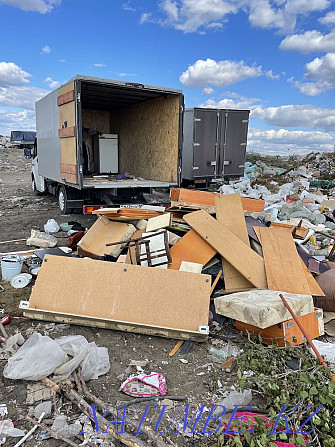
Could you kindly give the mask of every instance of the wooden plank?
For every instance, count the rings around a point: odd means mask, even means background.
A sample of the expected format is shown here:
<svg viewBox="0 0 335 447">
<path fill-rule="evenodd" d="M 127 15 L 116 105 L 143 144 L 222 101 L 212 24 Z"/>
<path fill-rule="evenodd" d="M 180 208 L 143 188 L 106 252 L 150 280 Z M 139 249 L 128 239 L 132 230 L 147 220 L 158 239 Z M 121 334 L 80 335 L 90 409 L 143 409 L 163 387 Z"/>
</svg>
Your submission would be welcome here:
<svg viewBox="0 0 335 447">
<path fill-rule="evenodd" d="M 232 194 L 228 195 L 217 195 L 215 198 L 216 216 L 217 220 L 249 247 L 250 247 L 249 239 L 240 195 L 238 194 Z M 240 290 L 247 290 L 253 287 L 251 283 L 242 275 L 224 258 L 222 258 L 223 272 L 224 272 L 225 290 L 228 292 L 232 292 Z"/>
<path fill-rule="evenodd" d="M 62 180 L 68 183 L 77 184 L 77 174 L 72 174 L 63 172 L 63 174 L 61 171 L 61 176 Z"/>
<path fill-rule="evenodd" d="M 165 214 L 151 218 L 148 220 L 146 230 L 148 232 L 155 231 L 160 229 L 164 229 L 170 226 L 172 222 L 172 214 L 170 213 L 165 213 Z"/>
<path fill-rule="evenodd" d="M 270 227 L 282 229 L 286 229 L 287 231 L 292 233 L 295 227 L 295 237 L 297 238 L 304 239 L 307 235 L 309 231 L 307 228 L 303 227 L 296 227 L 293 225 L 286 224 L 274 222 L 272 222 Z"/>
<path fill-rule="evenodd" d="M 303 260 L 299 256 L 301 263 L 310 291 L 313 296 L 325 296 L 324 292 L 323 291 L 317 282 L 314 277 L 309 271 Z"/>
<path fill-rule="evenodd" d="M 75 132 L 75 126 L 71 127 L 67 127 L 59 129 L 58 128 L 58 132 L 59 138 L 64 138 L 75 137 L 76 133 Z"/>
<path fill-rule="evenodd" d="M 264 259 L 266 274 L 269 289 L 292 293 L 302 294 L 307 295 L 311 294 L 302 265 L 293 240 L 292 235 L 285 230 L 258 227 L 258 231 L 260 235 Z"/>
<path fill-rule="evenodd" d="M 206 207 L 206 212 L 211 212 L 210 207 L 215 207 L 215 196 L 220 194 L 204 191 L 192 190 L 188 189 L 178 188 L 171 188 L 170 192 L 171 202 L 178 202 L 174 205 L 193 206 L 202 205 Z M 245 198 L 242 197 L 241 200 L 243 209 L 250 211 L 263 211 L 265 204 L 265 200 Z"/>
<path fill-rule="evenodd" d="M 183 271 L 195 273 L 199 273 L 198 274 L 202 272 L 203 265 L 198 263 L 183 261 L 182 261 L 180 266 L 179 271 Z"/>
<path fill-rule="evenodd" d="M 168 265 L 168 269 L 179 270 L 182 261 L 185 261 L 197 263 L 204 265 L 216 254 L 216 250 L 214 249 L 205 241 L 193 230 L 190 230 L 187 234 L 180 239 L 170 250 L 172 258 L 172 263 Z"/>
<path fill-rule="evenodd" d="M 189 214 L 183 218 L 192 228 L 229 262 L 246 278 L 256 287 L 261 288 L 267 288 L 267 284 L 263 259 L 229 230 L 203 210 Z"/>
<path fill-rule="evenodd" d="M 207 334 L 193 331 L 177 330 L 173 329 L 147 325 L 143 325 L 132 323 L 115 321 L 107 319 L 83 316 L 74 314 L 66 314 L 57 312 L 53 312 L 37 309 L 33 309 L 25 307 L 20 307 L 23 311 L 23 315 L 26 317 L 38 320 L 59 323 L 67 323 L 67 324 L 84 326 L 101 328 L 111 330 L 115 330 L 127 332 L 136 333 L 153 336 L 159 336 L 171 339 L 189 340 L 199 342 L 205 342 L 207 339 Z"/>
<path fill-rule="evenodd" d="M 76 175 L 77 173 L 77 165 L 73 164 L 60 163 L 60 171 L 62 175 L 63 173 Z"/>
<path fill-rule="evenodd" d="M 121 323 L 125 322 L 129 325 L 144 325 L 172 329 L 178 331 L 204 331 L 203 327 L 208 328 L 208 312 L 210 297 L 210 275 L 196 275 L 191 273 L 144 267 L 138 266 L 68 257 L 50 256 L 45 256 L 31 295 L 29 307 L 33 309 L 110 320 Z"/>
<path fill-rule="evenodd" d="M 135 248 L 134 246 L 130 247 L 129 246 L 126 259 L 125 263 L 128 264 L 132 264 L 136 265 L 136 261 Z M 140 238 L 142 237 L 144 232 L 145 232 L 145 229 L 142 229 L 135 231 L 131 238 L 131 240 L 135 239 Z M 133 260 L 133 262 L 130 261 Z"/>
<path fill-rule="evenodd" d="M 71 90 L 57 97 L 57 105 L 60 106 L 67 103 L 74 101 L 74 90 Z"/>
</svg>

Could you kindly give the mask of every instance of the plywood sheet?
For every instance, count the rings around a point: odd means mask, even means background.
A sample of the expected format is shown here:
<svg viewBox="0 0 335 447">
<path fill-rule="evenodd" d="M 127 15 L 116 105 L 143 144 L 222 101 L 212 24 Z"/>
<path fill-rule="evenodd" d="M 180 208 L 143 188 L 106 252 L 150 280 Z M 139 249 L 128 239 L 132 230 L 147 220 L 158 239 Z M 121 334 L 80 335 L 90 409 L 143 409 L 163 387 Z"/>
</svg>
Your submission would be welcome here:
<svg viewBox="0 0 335 447">
<path fill-rule="evenodd" d="M 71 91 L 72 90 L 74 90 L 74 81 L 73 81 L 61 86 L 58 90 L 58 96 L 60 96 Z"/>
<path fill-rule="evenodd" d="M 70 90 L 70 91 L 61 95 L 57 97 L 57 105 L 59 106 L 67 103 L 70 102 L 74 101 L 74 90 Z"/>
<path fill-rule="evenodd" d="M 267 284 L 263 259 L 229 230 L 207 213 L 202 210 L 190 214 L 184 217 L 185 221 L 206 241 L 223 257 L 256 287 L 262 288 L 266 288 Z"/>
<path fill-rule="evenodd" d="M 46 256 L 35 284 L 30 300 L 30 310 L 34 309 L 93 317 L 183 330 L 198 331 L 199 326 L 208 326 L 208 313 L 210 293 L 210 277 L 206 275 L 196 275 L 192 273 L 166 270 L 92 260 Z"/>
<path fill-rule="evenodd" d="M 87 128 L 94 129 L 102 133 L 110 134 L 110 111 L 97 110 L 87 109 L 82 109 L 82 122 L 83 126 Z"/>
<path fill-rule="evenodd" d="M 205 241 L 193 230 L 190 230 L 186 235 L 181 238 L 170 250 L 171 255 L 172 259 L 172 263 L 168 265 L 168 269 L 179 270 L 182 261 L 185 261 L 197 263 L 204 265 L 216 254 L 216 250 L 214 249 Z"/>
<path fill-rule="evenodd" d="M 180 266 L 179 271 L 183 271 L 195 273 L 201 273 L 202 271 L 203 265 L 198 263 L 183 261 L 182 261 Z"/>
<path fill-rule="evenodd" d="M 194 206 L 198 205 L 199 207 L 203 206 L 206 211 L 211 213 L 215 211 L 214 206 L 215 208 L 215 197 L 219 194 L 205 191 L 192 190 L 180 188 L 172 188 L 170 192 L 171 204 L 175 202 L 181 205 L 188 206 Z M 265 200 L 245 198 L 241 197 L 242 204 L 243 210 L 254 211 L 263 211 L 265 204 Z"/>
<path fill-rule="evenodd" d="M 314 296 L 325 296 L 324 292 L 323 291 L 317 282 L 314 277 L 309 271 L 302 258 L 298 255 L 308 284 L 310 291 L 310 293 Z"/>
<path fill-rule="evenodd" d="M 68 138 L 64 138 L 60 139 L 61 155 L 61 163 L 66 164 L 76 164 L 77 162 L 76 147 L 76 138 L 74 137 L 70 137 Z"/>
<path fill-rule="evenodd" d="M 100 216 L 84 236 L 79 243 L 78 246 L 87 253 L 89 253 L 94 257 L 103 256 L 106 254 L 116 257 L 121 253 L 122 247 L 123 246 L 117 245 L 106 247 L 106 244 L 130 239 L 136 230 L 134 226 L 124 223 L 114 222 Z"/>
<path fill-rule="evenodd" d="M 216 219 L 249 247 L 250 247 L 248 234 L 240 195 L 238 194 L 231 194 L 229 195 L 219 195 L 215 196 Z M 225 289 L 228 292 L 233 292 L 239 290 L 249 289 L 253 287 L 251 283 L 242 275 L 224 258 L 222 258 L 222 262 L 224 275 Z"/>
<path fill-rule="evenodd" d="M 128 172 L 136 176 L 152 180 L 158 180 L 173 183 L 177 183 L 179 133 L 180 95 L 166 95 L 165 97 L 147 101 L 131 106 L 111 111 L 110 132 L 119 134 L 119 162 L 120 172 Z"/>
<path fill-rule="evenodd" d="M 260 235 L 264 259 L 268 288 L 272 290 L 281 290 L 285 292 L 309 295 L 310 291 L 302 265 L 291 234 L 285 230 L 258 227 L 258 231 Z"/>
<path fill-rule="evenodd" d="M 59 128 L 63 128 L 61 127 L 63 126 L 65 121 L 67 122 L 67 127 L 72 127 L 76 125 L 75 118 L 75 102 L 69 102 L 71 103 L 64 104 L 60 106 L 59 107 Z"/>
</svg>

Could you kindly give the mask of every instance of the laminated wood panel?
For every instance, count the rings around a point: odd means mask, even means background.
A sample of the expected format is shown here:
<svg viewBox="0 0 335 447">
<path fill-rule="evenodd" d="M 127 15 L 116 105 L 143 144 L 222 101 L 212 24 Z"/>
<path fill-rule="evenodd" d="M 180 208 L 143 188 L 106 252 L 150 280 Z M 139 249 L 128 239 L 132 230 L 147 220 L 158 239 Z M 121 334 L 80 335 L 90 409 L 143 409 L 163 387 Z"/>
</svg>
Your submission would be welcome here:
<svg viewBox="0 0 335 447">
<path fill-rule="evenodd" d="M 210 294 L 210 276 L 138 266 L 76 258 L 52 256 L 46 255 L 30 298 L 29 307 L 31 311 L 37 309 L 47 311 L 123 322 L 189 331 L 198 331 L 200 326 L 208 326 L 208 313 Z"/>
<path fill-rule="evenodd" d="M 168 95 L 165 97 L 151 100 L 112 111 L 110 129 L 111 133 L 116 133 L 119 137 L 119 172 L 128 172 L 136 176 L 148 179 L 177 183 L 179 132 L 180 95 Z"/>
<path fill-rule="evenodd" d="M 72 127 L 68 127 L 59 129 L 58 132 L 59 138 L 62 138 L 75 137 L 75 128 L 74 126 Z"/>
<path fill-rule="evenodd" d="M 261 288 L 267 288 L 267 284 L 263 259 L 229 230 L 227 230 L 224 226 L 203 210 L 200 210 L 185 216 L 184 219 L 191 227 L 239 272 L 251 283 L 256 287 Z"/>
<path fill-rule="evenodd" d="M 249 238 L 242 206 L 241 198 L 239 194 L 231 194 L 229 195 L 216 195 L 215 197 L 216 219 L 243 242 L 250 248 Z M 224 275 L 225 289 L 228 292 L 233 292 L 239 290 L 246 290 L 253 287 L 251 283 L 242 275 L 224 258 L 222 258 L 222 262 Z"/>
<path fill-rule="evenodd" d="M 182 261 L 186 261 L 200 264 L 204 265 L 216 254 L 216 250 L 214 249 L 193 230 L 189 230 L 170 250 L 172 259 L 172 263 L 168 265 L 168 269 L 179 270 L 181 265 Z"/>
<path fill-rule="evenodd" d="M 260 236 L 260 242 L 262 246 L 268 287 L 271 290 L 279 290 L 286 292 L 299 294 L 310 295 L 311 293 L 304 271 L 291 234 L 285 229 L 278 229 L 258 227 L 257 232 Z"/>
<path fill-rule="evenodd" d="M 186 205 L 192 206 L 203 205 L 206 209 L 207 212 L 215 212 L 215 197 L 220 194 L 204 191 L 192 190 L 180 188 L 171 188 L 170 194 L 171 202 L 176 202 L 183 205 L 188 206 Z M 255 211 L 259 212 L 263 210 L 265 205 L 265 200 L 245 198 L 241 197 L 242 205 L 243 209 L 249 211 Z"/>
<path fill-rule="evenodd" d="M 74 90 L 70 90 L 70 91 L 61 95 L 57 97 L 57 104 L 58 106 L 74 101 Z"/>
</svg>

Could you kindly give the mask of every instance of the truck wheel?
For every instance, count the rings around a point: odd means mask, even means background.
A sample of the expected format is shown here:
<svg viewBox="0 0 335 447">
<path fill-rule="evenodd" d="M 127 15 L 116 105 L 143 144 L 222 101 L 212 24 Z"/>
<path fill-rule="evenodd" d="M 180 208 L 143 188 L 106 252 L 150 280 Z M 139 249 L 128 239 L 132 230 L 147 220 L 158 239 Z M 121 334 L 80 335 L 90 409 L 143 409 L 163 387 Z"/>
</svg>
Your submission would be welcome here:
<svg viewBox="0 0 335 447">
<path fill-rule="evenodd" d="M 68 192 L 65 186 L 63 186 L 59 189 L 58 196 L 59 207 L 62 214 L 72 214 L 72 208 L 69 207 L 68 196 Z"/>
</svg>

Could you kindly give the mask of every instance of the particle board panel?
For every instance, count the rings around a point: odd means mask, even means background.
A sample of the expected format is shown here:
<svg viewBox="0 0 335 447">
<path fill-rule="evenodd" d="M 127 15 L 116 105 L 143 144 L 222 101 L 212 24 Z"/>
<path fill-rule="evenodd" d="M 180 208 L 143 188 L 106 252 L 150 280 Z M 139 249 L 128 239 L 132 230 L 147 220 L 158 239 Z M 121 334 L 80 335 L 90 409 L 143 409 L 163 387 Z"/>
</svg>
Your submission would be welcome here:
<svg viewBox="0 0 335 447">
<path fill-rule="evenodd" d="M 67 127 L 58 129 L 58 134 L 59 138 L 62 138 L 75 137 L 76 133 L 74 125 L 73 127 Z"/>
<path fill-rule="evenodd" d="M 166 228 L 170 226 L 172 222 L 172 214 L 170 213 L 166 213 L 159 216 L 157 216 L 149 219 L 147 223 L 146 231 L 148 232 Z"/>
<path fill-rule="evenodd" d="M 204 265 L 216 254 L 216 250 L 214 249 L 203 239 L 193 230 L 189 230 L 170 250 L 172 259 L 172 263 L 168 265 L 168 269 L 175 270 L 179 270 L 181 265 L 182 261 L 186 261 L 200 264 Z"/>
<path fill-rule="evenodd" d="M 256 287 L 261 288 L 267 288 L 267 284 L 264 265 L 264 260 L 234 234 L 223 226 L 223 225 L 203 210 L 200 210 L 185 216 L 184 219 L 191 227 L 223 257 L 251 283 Z"/>
<path fill-rule="evenodd" d="M 64 104 L 58 107 L 59 113 L 59 128 L 62 128 L 64 122 L 66 121 L 67 123 L 67 127 L 72 127 L 76 125 L 75 118 L 75 102 L 71 102 L 71 103 Z"/>
<path fill-rule="evenodd" d="M 323 291 L 317 282 L 314 277 L 309 271 L 302 258 L 299 256 L 302 267 L 304 271 L 305 275 L 311 294 L 311 295 L 316 296 L 320 296 L 324 297 L 325 295 Z"/>
<path fill-rule="evenodd" d="M 69 164 L 61 163 L 60 165 L 60 169 L 61 173 L 76 174 L 77 174 L 77 166 L 74 164 Z"/>
<path fill-rule="evenodd" d="M 82 123 L 84 127 L 97 130 L 98 131 L 106 134 L 110 134 L 110 113 L 111 112 L 107 111 L 88 109 L 82 109 Z"/>
<path fill-rule="evenodd" d="M 180 95 L 166 95 L 165 97 L 147 101 L 134 105 L 111 111 L 111 133 L 117 133 L 119 137 L 119 166 L 120 172 L 128 172 L 135 176 L 153 180 L 158 180 L 177 184 L 179 133 Z"/>
<path fill-rule="evenodd" d="M 281 290 L 285 292 L 308 295 L 312 294 L 311 293 L 304 271 L 291 234 L 285 230 L 258 227 L 263 252 L 268 288 L 271 290 Z"/>
<path fill-rule="evenodd" d="M 61 176 L 62 180 L 68 183 L 77 184 L 78 182 L 77 174 L 73 174 L 64 172 L 61 172 Z"/>
<path fill-rule="evenodd" d="M 200 274 L 202 272 L 203 266 L 204 265 L 192 262 L 182 261 L 180 266 L 179 271 L 184 271 L 189 272 L 196 273 Z"/>
<path fill-rule="evenodd" d="M 74 101 L 74 90 L 71 90 L 57 97 L 57 104 L 58 106 Z"/>
<path fill-rule="evenodd" d="M 199 331 L 199 327 L 208 326 L 208 312 L 210 297 L 210 276 L 130 265 L 69 257 L 45 256 L 43 263 L 30 298 L 29 309 L 38 309 L 44 311 L 110 320 L 114 322 L 125 322 L 129 324 L 154 326 L 181 331 Z"/>
<path fill-rule="evenodd" d="M 76 143 L 76 138 L 74 137 L 70 137 L 68 138 L 64 138 L 60 139 L 61 155 L 61 164 L 70 164 L 75 165 L 77 164 Z"/>
<path fill-rule="evenodd" d="M 60 96 L 71 91 L 72 90 L 74 90 L 74 81 L 73 81 L 61 86 L 58 90 L 58 96 Z"/>
<path fill-rule="evenodd" d="M 172 188 L 170 192 L 171 202 L 176 202 L 181 205 L 192 206 L 201 205 L 205 207 L 207 212 L 212 212 L 211 208 L 215 206 L 215 197 L 220 194 L 204 191 L 193 190 L 181 188 Z M 265 200 L 245 198 L 241 197 L 242 205 L 243 209 L 249 211 L 263 211 L 265 204 Z"/>
<path fill-rule="evenodd" d="M 216 219 L 250 248 L 249 238 L 242 206 L 241 198 L 239 194 L 232 194 L 228 195 L 219 195 L 215 196 Z M 224 275 L 225 289 L 228 292 L 233 292 L 239 290 L 246 290 L 253 287 L 251 283 L 242 275 L 224 258 L 222 258 L 222 262 Z"/>
</svg>

